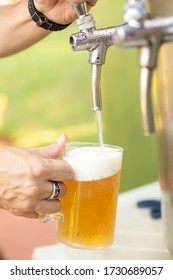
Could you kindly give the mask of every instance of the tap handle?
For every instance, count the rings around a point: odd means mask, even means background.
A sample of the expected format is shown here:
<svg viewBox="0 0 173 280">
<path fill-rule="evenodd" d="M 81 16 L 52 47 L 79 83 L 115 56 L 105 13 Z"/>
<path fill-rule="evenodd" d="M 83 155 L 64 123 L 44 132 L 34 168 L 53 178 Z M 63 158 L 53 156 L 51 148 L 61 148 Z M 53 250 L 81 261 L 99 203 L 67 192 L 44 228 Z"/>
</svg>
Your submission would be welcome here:
<svg viewBox="0 0 173 280">
<path fill-rule="evenodd" d="M 74 3 L 70 3 L 71 6 L 75 12 L 79 19 L 80 16 L 86 16 L 87 14 L 87 12 L 85 2 L 81 3 L 78 3 L 80 4 Z"/>
<path fill-rule="evenodd" d="M 79 4 L 75 3 L 70 3 L 71 6 L 76 14 L 78 18 L 76 21 L 77 24 L 80 31 L 87 30 L 95 29 L 95 22 L 92 15 L 88 13 L 87 14 L 86 3 L 84 2 Z"/>
</svg>

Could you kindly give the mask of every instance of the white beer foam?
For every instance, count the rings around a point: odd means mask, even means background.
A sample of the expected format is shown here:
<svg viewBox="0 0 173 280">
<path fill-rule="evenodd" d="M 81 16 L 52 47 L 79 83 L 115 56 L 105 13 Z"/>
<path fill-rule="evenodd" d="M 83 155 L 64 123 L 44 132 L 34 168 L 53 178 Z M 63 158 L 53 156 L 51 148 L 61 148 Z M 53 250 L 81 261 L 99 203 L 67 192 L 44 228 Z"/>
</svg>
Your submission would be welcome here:
<svg viewBox="0 0 173 280">
<path fill-rule="evenodd" d="M 118 172 L 121 168 L 122 160 L 122 152 L 119 150 L 115 150 L 114 148 L 108 147 L 101 148 L 99 147 L 83 147 L 74 149 L 67 151 L 66 156 L 64 156 L 64 160 L 68 162 L 72 167 L 74 171 L 75 175 L 75 180 L 84 181 L 88 181 L 97 180 L 111 176 Z"/>
</svg>

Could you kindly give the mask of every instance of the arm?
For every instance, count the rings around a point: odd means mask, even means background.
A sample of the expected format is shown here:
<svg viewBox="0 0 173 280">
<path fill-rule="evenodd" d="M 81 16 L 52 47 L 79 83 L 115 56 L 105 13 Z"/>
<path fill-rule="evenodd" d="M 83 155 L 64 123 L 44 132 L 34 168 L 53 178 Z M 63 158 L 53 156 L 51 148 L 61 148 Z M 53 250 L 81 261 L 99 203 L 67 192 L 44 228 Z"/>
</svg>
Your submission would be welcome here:
<svg viewBox="0 0 173 280">
<path fill-rule="evenodd" d="M 1 20 L 0 31 L 0 57 L 4 57 L 13 54 L 22 50 L 34 44 L 46 36 L 51 32 L 39 27 L 34 23 L 28 11 L 28 0 L 22 0 L 15 4 L 10 5 L 0 6 L 0 16 Z M 51 20 L 58 23 L 63 24 L 67 24 L 75 20 L 76 17 L 72 9 L 69 4 L 68 0 L 34 0 L 35 6 L 37 10 L 41 12 Z M 88 9 L 95 5 L 97 0 L 87 0 Z M 84 0 L 74 0 L 73 2 L 81 3 Z"/>
</svg>

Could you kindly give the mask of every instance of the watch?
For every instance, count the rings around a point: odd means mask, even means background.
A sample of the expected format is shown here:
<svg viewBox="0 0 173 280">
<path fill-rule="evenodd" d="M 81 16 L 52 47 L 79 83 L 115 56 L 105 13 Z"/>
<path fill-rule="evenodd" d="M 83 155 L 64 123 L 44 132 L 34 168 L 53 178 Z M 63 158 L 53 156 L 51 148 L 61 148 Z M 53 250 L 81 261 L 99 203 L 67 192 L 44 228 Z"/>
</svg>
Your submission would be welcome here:
<svg viewBox="0 0 173 280">
<path fill-rule="evenodd" d="M 71 23 L 63 25 L 52 21 L 48 19 L 45 15 L 37 10 L 34 4 L 34 2 L 33 0 L 29 0 L 28 3 L 28 9 L 33 21 L 35 22 L 37 26 L 41 27 L 47 30 L 54 31 L 59 31 L 64 29 L 70 25 Z"/>
</svg>

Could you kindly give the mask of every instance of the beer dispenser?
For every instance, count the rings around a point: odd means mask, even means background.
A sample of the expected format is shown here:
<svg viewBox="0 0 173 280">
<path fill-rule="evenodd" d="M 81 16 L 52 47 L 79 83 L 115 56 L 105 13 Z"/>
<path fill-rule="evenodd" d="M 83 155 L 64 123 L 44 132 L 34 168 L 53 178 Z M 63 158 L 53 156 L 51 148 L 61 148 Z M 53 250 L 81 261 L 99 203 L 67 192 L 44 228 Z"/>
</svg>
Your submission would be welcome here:
<svg viewBox="0 0 173 280">
<path fill-rule="evenodd" d="M 140 107 L 143 130 L 145 135 L 155 132 L 158 140 L 159 158 L 160 167 L 159 170 L 159 179 L 161 191 L 161 201 L 163 225 L 166 244 L 169 251 L 173 255 L 173 81 L 172 77 L 173 67 L 173 41 L 173 4 L 171 0 L 159 1 L 161 0 L 146 0 L 146 2 L 139 0 L 128 0 L 124 8 L 124 23 L 114 27 L 96 29 L 95 21 L 91 15 L 87 13 L 84 4 L 71 4 L 78 17 L 76 21 L 80 31 L 70 36 L 70 44 L 73 51 L 79 51 L 88 50 L 90 54 L 89 62 L 92 66 L 91 82 L 92 88 L 93 111 L 101 110 L 101 88 L 100 84 L 101 76 L 101 66 L 105 63 L 107 48 L 113 45 L 123 48 L 138 48 L 139 55 L 140 77 L 140 86 L 139 90 L 140 98 Z"/>
<path fill-rule="evenodd" d="M 73 51 L 79 51 L 88 50 L 90 55 L 89 56 L 89 62 L 91 65 L 91 78 L 92 100 L 92 107 L 93 111 L 97 111 L 97 110 L 101 111 L 102 107 L 101 90 L 101 72 L 102 66 L 105 62 L 107 49 L 113 44 L 113 34 L 115 34 L 116 27 L 107 28 L 103 29 L 96 29 L 96 25 L 92 15 L 87 13 L 86 10 L 85 3 L 79 4 L 72 3 L 71 5 L 79 18 L 76 21 L 76 22 L 80 31 L 79 33 L 74 34 L 70 36 L 70 44 Z"/>
</svg>

